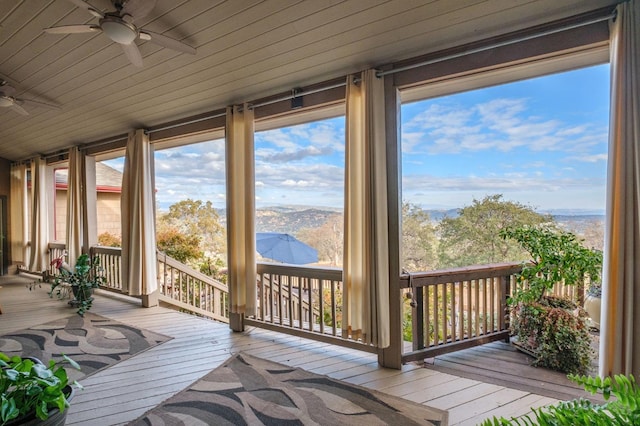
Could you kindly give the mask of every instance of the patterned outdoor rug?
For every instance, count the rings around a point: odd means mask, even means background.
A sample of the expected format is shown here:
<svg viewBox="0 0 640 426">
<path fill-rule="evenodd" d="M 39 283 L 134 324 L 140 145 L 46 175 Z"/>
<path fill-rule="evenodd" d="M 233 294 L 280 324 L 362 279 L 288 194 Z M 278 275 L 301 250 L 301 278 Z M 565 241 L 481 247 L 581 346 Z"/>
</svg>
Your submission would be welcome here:
<svg viewBox="0 0 640 426">
<path fill-rule="evenodd" d="M 429 407 L 329 378 L 248 355 L 240 352 L 188 388 L 177 394 L 130 424 L 135 426 L 148 425 L 322 425 L 447 425 L 448 412 Z"/>
<path fill-rule="evenodd" d="M 67 355 L 81 366 L 81 372 L 71 368 L 66 369 L 71 380 L 78 380 L 133 356 L 138 353 L 171 339 L 166 336 L 140 329 L 91 313 L 86 313 L 84 317 L 74 314 L 69 317 L 0 336 L 0 352 L 10 355 L 33 356 L 47 363 L 51 359 L 62 360 L 62 354 Z"/>
</svg>

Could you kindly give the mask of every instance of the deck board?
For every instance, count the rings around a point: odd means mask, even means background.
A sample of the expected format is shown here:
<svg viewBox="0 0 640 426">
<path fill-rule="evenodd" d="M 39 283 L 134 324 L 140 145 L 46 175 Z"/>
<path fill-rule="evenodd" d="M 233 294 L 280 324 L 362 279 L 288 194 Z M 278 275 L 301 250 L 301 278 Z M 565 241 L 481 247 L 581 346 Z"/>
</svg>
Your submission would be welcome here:
<svg viewBox="0 0 640 426">
<path fill-rule="evenodd" d="M 131 325 L 169 336 L 171 340 L 147 350 L 82 380 L 85 389 L 76 393 L 67 420 L 67 425 L 113 425 L 126 424 L 194 382 L 224 362 L 232 354 L 243 351 L 253 355 L 421 403 L 449 410 L 450 424 L 467 425 L 494 415 L 519 416 L 529 412 L 530 406 L 540 406 L 555 402 L 550 386 L 562 386 L 550 379 L 542 387 L 531 383 L 531 373 L 520 370 L 532 369 L 519 354 L 494 344 L 435 358 L 435 365 L 408 363 L 400 371 L 379 367 L 376 355 L 249 326 L 243 333 L 233 333 L 227 325 L 160 307 L 141 308 L 138 300 L 100 291 L 96 295 L 92 312 Z M 14 277 L 0 277 L 0 302 L 4 310 L 0 318 L 0 335 L 69 316 L 74 311 L 63 301 L 48 298 L 46 285 L 29 292 L 25 285 L 29 280 Z M 487 363 L 519 373 L 521 381 L 495 382 L 496 370 L 488 368 Z M 568 388 L 565 393 L 555 393 L 567 397 L 582 396 L 575 388 Z M 533 369 L 536 374 L 544 376 L 541 369 Z M 480 374 L 480 370 L 487 370 L 486 375 Z"/>
<path fill-rule="evenodd" d="M 493 342 L 483 346 L 439 356 L 425 363 L 425 368 L 462 377 L 503 386 L 556 399 L 562 400 L 583 397 L 599 403 L 603 401 L 602 397 L 589 395 L 579 386 L 568 380 L 564 373 L 541 368 L 535 368 L 530 365 L 532 360 L 529 356 L 518 351 L 511 346 L 503 342 Z"/>
</svg>

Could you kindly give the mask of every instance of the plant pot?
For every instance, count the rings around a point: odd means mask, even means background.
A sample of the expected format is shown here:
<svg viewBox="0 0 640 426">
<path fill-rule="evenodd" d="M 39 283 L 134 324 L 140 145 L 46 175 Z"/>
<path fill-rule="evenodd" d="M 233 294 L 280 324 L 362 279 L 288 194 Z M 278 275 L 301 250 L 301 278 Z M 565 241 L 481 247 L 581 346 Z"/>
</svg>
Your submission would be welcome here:
<svg viewBox="0 0 640 426">
<path fill-rule="evenodd" d="M 601 298 L 593 296 L 587 294 L 585 298 L 584 304 L 584 308 L 590 318 L 589 325 L 593 328 L 600 330 L 601 305 Z"/>
<path fill-rule="evenodd" d="M 72 290 L 74 298 L 79 301 L 86 300 L 90 299 L 93 294 L 93 288 L 85 287 L 72 286 Z"/>
<path fill-rule="evenodd" d="M 60 412 L 57 408 L 49 411 L 49 416 L 46 420 L 42 420 L 36 417 L 35 414 L 25 417 L 18 418 L 8 422 L 5 426 L 61 426 L 65 425 L 68 411 L 68 407 L 64 412 Z M 67 400 L 70 402 L 74 394 L 74 388 L 68 384 L 64 389 L 66 395 L 68 395 Z"/>
<path fill-rule="evenodd" d="M 93 299 L 92 295 L 95 289 L 91 288 L 85 287 L 72 286 L 72 293 L 75 298 L 71 300 L 67 303 L 72 307 L 77 307 L 81 306 L 83 302 L 88 301 L 92 301 Z"/>
</svg>

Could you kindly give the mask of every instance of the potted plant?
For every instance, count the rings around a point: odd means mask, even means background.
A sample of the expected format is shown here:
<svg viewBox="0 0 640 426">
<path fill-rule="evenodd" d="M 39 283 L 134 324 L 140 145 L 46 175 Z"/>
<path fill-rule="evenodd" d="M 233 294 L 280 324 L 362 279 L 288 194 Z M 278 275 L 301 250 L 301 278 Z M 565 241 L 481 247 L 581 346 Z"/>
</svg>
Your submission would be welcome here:
<svg viewBox="0 0 640 426">
<path fill-rule="evenodd" d="M 584 308 L 588 315 L 590 320 L 589 325 L 596 330 L 600 330 L 601 303 L 602 284 L 600 276 L 596 277 L 592 277 L 589 284 L 585 297 L 584 304 Z"/>
<path fill-rule="evenodd" d="M 0 352 L 0 426 L 19 425 L 64 425 L 70 401 L 73 396 L 74 389 L 68 382 L 67 374 L 62 364 L 68 364 L 79 370 L 80 368 L 77 363 L 65 356 L 63 361 L 58 362 L 51 360 L 47 366 L 37 359 L 17 356 L 10 357 Z M 75 381 L 76 386 L 81 387 Z"/>
<path fill-rule="evenodd" d="M 522 272 L 517 276 L 518 284 L 510 300 L 512 333 L 516 338 L 515 343 L 517 347 L 535 357 L 534 365 L 542 366 L 569 373 L 583 374 L 588 371 L 593 353 L 590 337 L 586 321 L 587 313 L 573 301 L 552 296 L 548 294 L 558 282 L 562 285 L 576 285 L 584 282 L 585 277 L 599 277 L 602 266 L 602 256 L 601 252 L 584 247 L 574 234 L 549 227 L 522 227 L 503 230 L 500 236 L 516 240 L 530 255 L 531 259 L 523 265 Z"/>
<path fill-rule="evenodd" d="M 59 271 L 59 274 L 54 276 L 51 285 L 50 296 L 56 295 L 59 298 L 63 298 L 70 287 L 74 298 L 69 304 L 78 308 L 77 313 L 81 316 L 91 308 L 93 299 L 93 290 L 101 285 L 105 285 L 105 278 L 102 273 L 99 258 L 97 257 L 90 258 L 88 254 L 83 254 L 78 257 L 73 268 L 64 262 L 62 258 L 55 259 L 52 263 Z"/>
</svg>

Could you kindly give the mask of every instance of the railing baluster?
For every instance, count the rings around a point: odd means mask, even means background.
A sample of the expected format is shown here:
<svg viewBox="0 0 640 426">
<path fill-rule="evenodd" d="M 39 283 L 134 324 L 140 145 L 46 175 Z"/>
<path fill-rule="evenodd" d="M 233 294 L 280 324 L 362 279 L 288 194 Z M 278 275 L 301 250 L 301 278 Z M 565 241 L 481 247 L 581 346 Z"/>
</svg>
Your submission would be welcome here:
<svg viewBox="0 0 640 426">
<path fill-rule="evenodd" d="M 428 319 L 427 322 L 426 332 L 424 325 L 425 321 L 425 310 L 424 287 L 418 287 L 413 289 L 413 299 L 416 303 L 416 308 L 411 308 L 413 313 L 412 318 L 413 318 L 412 325 L 413 350 L 417 350 L 425 347 L 425 332 L 428 333 Z M 425 307 L 428 310 L 428 302 Z M 427 311 L 426 316 L 428 318 L 428 313 Z M 428 341 L 428 335 L 427 337 L 427 343 Z"/>
<path fill-rule="evenodd" d="M 337 310 L 336 295 L 336 291 L 337 281 L 331 280 L 331 291 L 330 289 L 331 296 L 331 321 L 332 333 L 335 337 L 337 334 Z"/>
<path fill-rule="evenodd" d="M 455 283 L 450 283 L 450 295 L 451 299 L 450 310 L 450 331 L 451 329 L 450 338 L 451 342 L 457 341 L 456 334 L 456 308 L 455 299 L 456 288 Z"/>
<path fill-rule="evenodd" d="M 458 328 L 459 340 L 465 340 L 464 327 L 464 290 L 467 286 L 466 282 L 464 282 L 459 286 L 457 287 L 458 307 L 457 317 L 456 317 L 458 324 Z"/>
</svg>

